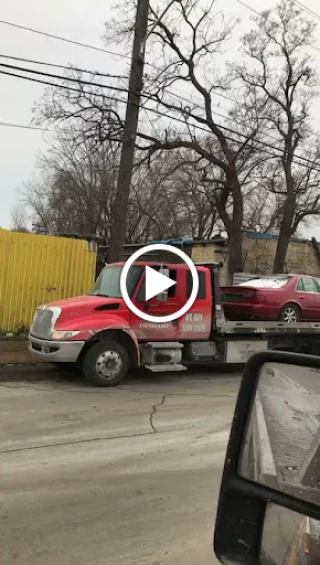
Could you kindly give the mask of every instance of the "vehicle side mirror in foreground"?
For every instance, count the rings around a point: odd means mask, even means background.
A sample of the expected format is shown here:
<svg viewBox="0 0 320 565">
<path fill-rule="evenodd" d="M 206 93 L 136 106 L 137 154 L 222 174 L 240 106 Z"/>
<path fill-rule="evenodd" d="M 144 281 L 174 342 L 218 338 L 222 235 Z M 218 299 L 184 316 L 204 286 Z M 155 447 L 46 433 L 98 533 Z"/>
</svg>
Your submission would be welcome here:
<svg viewBox="0 0 320 565">
<path fill-rule="evenodd" d="M 238 396 L 225 462 L 216 521 L 214 540 L 215 553 L 222 563 L 277 565 L 320 565 L 320 358 L 303 355 L 272 351 L 257 354 L 250 359 L 245 368 Z"/>
</svg>

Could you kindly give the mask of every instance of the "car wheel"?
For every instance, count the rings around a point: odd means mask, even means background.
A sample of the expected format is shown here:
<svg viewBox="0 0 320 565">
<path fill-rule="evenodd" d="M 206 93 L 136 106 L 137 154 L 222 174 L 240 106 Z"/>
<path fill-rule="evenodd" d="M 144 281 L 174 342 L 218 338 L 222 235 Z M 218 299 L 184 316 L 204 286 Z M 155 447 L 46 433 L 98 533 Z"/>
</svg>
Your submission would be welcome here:
<svg viewBox="0 0 320 565">
<path fill-rule="evenodd" d="M 90 382 L 96 386 L 105 387 L 115 386 L 126 377 L 129 367 L 129 358 L 126 349 L 120 344 L 112 340 L 95 343 L 86 353 L 83 360 L 83 372 L 85 376 Z"/>
<path fill-rule="evenodd" d="M 295 323 L 300 322 L 301 316 L 301 311 L 299 307 L 297 305 L 288 303 L 290 304 L 285 305 L 280 314 L 279 320 L 288 323 Z"/>
</svg>

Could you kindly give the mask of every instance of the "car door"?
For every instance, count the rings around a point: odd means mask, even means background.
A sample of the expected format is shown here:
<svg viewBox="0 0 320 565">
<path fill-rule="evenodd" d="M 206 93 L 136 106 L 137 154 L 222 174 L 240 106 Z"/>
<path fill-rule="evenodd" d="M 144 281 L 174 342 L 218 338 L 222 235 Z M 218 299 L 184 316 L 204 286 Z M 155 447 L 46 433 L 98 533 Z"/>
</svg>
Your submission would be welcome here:
<svg viewBox="0 0 320 565">
<path fill-rule="evenodd" d="M 156 296 L 147 302 L 145 300 L 145 274 L 135 293 L 132 299 L 133 303 L 143 312 L 156 317 L 161 317 L 175 313 L 184 305 L 181 302 L 181 269 L 172 269 L 169 269 L 169 278 L 176 280 L 176 284 L 168 289 L 168 298 L 166 302 L 160 302 Z M 170 322 L 162 323 L 150 322 L 138 317 L 132 312 L 130 312 L 130 325 L 139 340 L 152 341 L 169 341 L 176 340 L 178 335 L 178 325 L 177 320 Z M 152 268 L 158 269 L 161 267 L 153 267 Z"/>
<path fill-rule="evenodd" d="M 316 305 L 316 320 L 319 321 L 320 321 L 320 279 L 316 278 L 312 279 L 315 281 L 317 287 L 318 293 L 317 292 L 317 297 L 315 297 L 316 302 L 315 307 Z"/>
<path fill-rule="evenodd" d="M 301 277 L 298 283 L 297 288 L 298 300 L 301 306 L 303 313 L 303 319 L 313 321 L 320 320 L 320 297 L 319 288 L 317 284 L 315 279 L 311 277 Z"/>
</svg>

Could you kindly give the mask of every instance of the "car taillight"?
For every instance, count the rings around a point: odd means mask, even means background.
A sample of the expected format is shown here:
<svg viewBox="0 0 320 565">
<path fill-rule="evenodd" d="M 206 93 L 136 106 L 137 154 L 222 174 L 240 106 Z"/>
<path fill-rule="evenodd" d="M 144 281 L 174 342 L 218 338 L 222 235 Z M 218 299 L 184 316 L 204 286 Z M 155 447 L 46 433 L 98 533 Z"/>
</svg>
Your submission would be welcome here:
<svg viewBox="0 0 320 565">
<path fill-rule="evenodd" d="M 258 293 L 256 293 L 253 300 L 254 303 L 264 303 L 266 302 L 266 298 L 265 295 Z"/>
</svg>

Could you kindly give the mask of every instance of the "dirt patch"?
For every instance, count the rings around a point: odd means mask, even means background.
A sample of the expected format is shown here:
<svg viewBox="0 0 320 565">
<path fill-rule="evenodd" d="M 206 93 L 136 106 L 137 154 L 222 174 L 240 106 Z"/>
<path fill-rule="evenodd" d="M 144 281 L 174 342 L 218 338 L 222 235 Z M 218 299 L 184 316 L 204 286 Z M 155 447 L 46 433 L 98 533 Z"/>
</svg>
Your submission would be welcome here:
<svg viewBox="0 0 320 565">
<path fill-rule="evenodd" d="M 0 364 L 29 363 L 37 363 L 37 362 L 28 351 L 28 342 L 22 339 L 14 340 L 8 339 L 10 340 L 0 340 Z"/>
<path fill-rule="evenodd" d="M 59 373 L 50 363 L 40 364 L 21 364 L 15 363 L 13 364 L 2 365 L 0 368 L 0 387 L 2 383 L 19 382 L 27 382 L 50 381 L 56 382 L 65 380 L 64 375 Z"/>
</svg>

